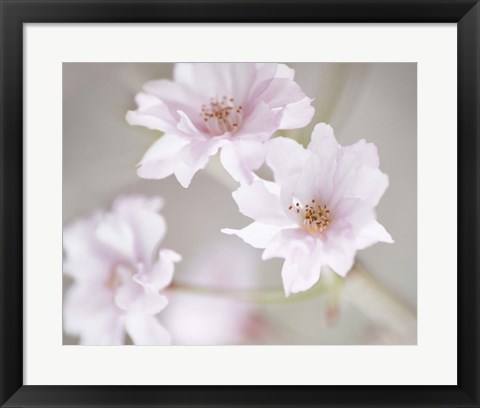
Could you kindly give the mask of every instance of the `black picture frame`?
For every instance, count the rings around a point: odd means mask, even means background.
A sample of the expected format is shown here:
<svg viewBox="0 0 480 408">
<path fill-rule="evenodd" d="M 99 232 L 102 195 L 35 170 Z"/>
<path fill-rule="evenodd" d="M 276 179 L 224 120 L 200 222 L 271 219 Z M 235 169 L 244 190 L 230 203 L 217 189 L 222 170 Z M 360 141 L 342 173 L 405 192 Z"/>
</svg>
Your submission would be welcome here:
<svg viewBox="0 0 480 408">
<path fill-rule="evenodd" d="M 0 0 L 1 28 L 0 56 L 1 60 L 0 161 L 0 296 L 0 406 L 5 407 L 104 407 L 108 406 L 163 407 L 234 407 L 357 406 L 479 407 L 479 401 L 479 208 L 479 146 L 480 0 L 254 0 L 96 0 Z M 23 23 L 47 23 L 204 22 L 256 22 L 271 23 L 284 22 L 307 23 L 316 22 L 409 23 L 456 23 L 458 31 L 458 316 L 458 386 L 35 386 L 23 385 L 23 199 Z"/>
</svg>

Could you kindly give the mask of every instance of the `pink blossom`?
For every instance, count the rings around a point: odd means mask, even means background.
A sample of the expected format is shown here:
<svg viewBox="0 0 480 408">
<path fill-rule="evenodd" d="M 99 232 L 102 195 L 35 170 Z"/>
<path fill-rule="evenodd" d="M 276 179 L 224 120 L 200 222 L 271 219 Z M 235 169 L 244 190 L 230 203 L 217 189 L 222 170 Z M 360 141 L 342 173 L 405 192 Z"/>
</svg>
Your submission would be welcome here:
<svg viewBox="0 0 480 408">
<path fill-rule="evenodd" d="M 392 237 L 376 219 L 375 208 L 389 185 L 388 176 L 379 170 L 379 158 L 375 145 L 362 140 L 352 145 L 343 147 L 337 143 L 332 128 L 325 124 L 317 124 L 307 150 L 293 140 L 280 137 L 268 141 L 266 162 L 273 172 L 275 183 L 258 179 L 250 185 L 244 185 L 234 192 L 233 196 L 241 212 L 255 221 L 241 230 L 223 229 L 226 234 L 235 234 L 254 247 L 265 249 L 262 256 L 264 260 L 276 257 L 285 259 L 282 270 L 282 277 L 286 295 L 307 290 L 318 281 L 322 266 L 328 266 L 341 276 L 345 276 L 353 265 L 356 252 L 379 242 L 393 243 Z"/>
<path fill-rule="evenodd" d="M 170 303 L 168 309 L 162 317 L 165 326 L 171 334 L 173 345 L 227 345 L 250 344 L 260 341 L 265 334 L 266 328 L 264 320 L 251 304 L 234 300 L 224 296 L 189 293 L 182 291 L 176 291 L 169 295 Z"/>
<path fill-rule="evenodd" d="M 80 337 L 81 344 L 96 345 L 113 345 L 124 344 L 126 332 L 135 344 L 146 345 L 158 345 L 169 344 L 170 336 L 157 319 L 156 315 L 164 309 L 168 302 L 162 291 L 171 282 L 174 269 L 174 263 L 180 261 L 180 255 L 169 249 L 159 249 L 159 245 L 165 235 L 166 227 L 163 217 L 158 213 L 164 204 L 160 198 L 147 198 L 139 196 L 130 196 L 116 199 L 110 212 L 99 211 L 89 217 L 75 221 L 64 229 L 64 248 L 65 252 L 64 273 L 75 280 L 67 293 L 64 306 L 64 323 L 66 332 Z"/>
<path fill-rule="evenodd" d="M 208 244 L 200 248 L 197 252 L 186 264 L 186 268 L 177 274 L 169 295 L 169 307 L 161 317 L 172 336 L 172 343 L 176 345 L 210 345 L 243 344 L 261 341 L 267 333 L 266 322 L 255 305 L 238 296 L 258 289 L 258 260 L 251 249 L 241 243 L 228 240 Z M 232 260 L 241 260 L 241 262 L 232 262 Z M 193 292 L 187 288 L 194 288 Z"/>
<path fill-rule="evenodd" d="M 138 109 L 128 112 L 126 117 L 129 124 L 145 126 L 165 133 L 146 153 L 139 164 L 138 175 L 143 178 L 162 179 L 174 173 L 182 186 L 187 187 L 198 170 L 205 168 L 210 158 L 221 149 L 221 163 L 236 181 L 249 183 L 253 181 L 253 171 L 259 168 L 265 161 L 265 143 L 277 129 L 292 129 L 304 127 L 310 122 L 314 112 L 311 102 L 294 80 L 294 71 L 283 64 L 225 63 L 184 63 L 174 65 L 174 81 L 158 80 L 147 82 L 136 98 Z"/>
</svg>

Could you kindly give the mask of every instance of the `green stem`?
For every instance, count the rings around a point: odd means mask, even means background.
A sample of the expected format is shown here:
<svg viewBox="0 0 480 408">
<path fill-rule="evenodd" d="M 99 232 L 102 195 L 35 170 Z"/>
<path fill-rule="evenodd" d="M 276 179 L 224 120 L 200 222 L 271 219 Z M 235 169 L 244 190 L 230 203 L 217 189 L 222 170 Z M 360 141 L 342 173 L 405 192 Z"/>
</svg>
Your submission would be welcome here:
<svg viewBox="0 0 480 408">
<path fill-rule="evenodd" d="M 327 279 L 321 280 L 309 290 L 295 294 L 286 297 L 283 289 L 223 289 L 195 286 L 177 283 L 174 283 L 169 289 L 173 291 L 178 291 L 198 295 L 224 297 L 237 300 L 263 304 L 283 304 L 300 301 L 308 300 L 324 294 L 335 292 L 339 291 L 343 285 L 344 279 L 336 276 L 332 276 Z"/>
</svg>

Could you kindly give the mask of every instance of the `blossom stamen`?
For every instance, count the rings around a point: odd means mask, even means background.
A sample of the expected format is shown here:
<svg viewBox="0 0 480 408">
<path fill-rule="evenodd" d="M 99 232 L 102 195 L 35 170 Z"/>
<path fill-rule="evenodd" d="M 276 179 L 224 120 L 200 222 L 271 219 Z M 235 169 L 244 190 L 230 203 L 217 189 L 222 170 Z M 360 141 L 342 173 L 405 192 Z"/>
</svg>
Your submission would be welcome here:
<svg viewBox="0 0 480 408">
<path fill-rule="evenodd" d="M 221 135 L 228 132 L 231 133 L 235 133 L 238 129 L 241 123 L 243 114 L 243 109 L 241 105 L 237 106 L 234 98 L 228 98 L 224 95 L 221 99 L 217 98 L 211 98 L 210 103 L 202 105 L 200 114 L 202 117 L 204 122 L 210 133 L 214 136 Z"/>
<path fill-rule="evenodd" d="M 331 222 L 330 215 L 330 210 L 324 205 L 316 204 L 315 199 L 312 199 L 310 204 L 303 205 L 296 201 L 295 205 L 296 213 L 302 215 L 304 219 L 303 219 L 302 227 L 310 233 L 321 233 L 325 231 L 329 226 Z M 290 205 L 287 210 L 292 210 L 294 206 Z"/>
</svg>

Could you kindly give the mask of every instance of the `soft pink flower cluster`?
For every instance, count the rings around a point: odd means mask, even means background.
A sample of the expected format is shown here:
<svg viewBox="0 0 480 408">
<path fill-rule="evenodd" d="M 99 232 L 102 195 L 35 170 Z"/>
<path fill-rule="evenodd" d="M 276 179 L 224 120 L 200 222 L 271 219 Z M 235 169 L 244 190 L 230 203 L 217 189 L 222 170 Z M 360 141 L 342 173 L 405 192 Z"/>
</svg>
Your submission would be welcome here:
<svg viewBox="0 0 480 408">
<path fill-rule="evenodd" d="M 224 233 L 237 235 L 253 247 L 264 249 L 262 259 L 283 258 L 282 280 L 286 295 L 307 290 L 318 281 L 323 267 L 327 266 L 343 277 L 352 268 L 357 251 L 379 242 L 394 242 L 387 231 L 376 219 L 375 208 L 389 185 L 388 177 L 379 170 L 379 157 L 375 146 L 362 140 L 350 146 L 339 145 L 330 126 L 321 123 L 316 126 L 307 149 L 292 139 L 274 136 L 276 130 L 302 128 L 310 122 L 314 113 L 311 101 L 294 80 L 294 71 L 283 64 L 232 63 L 228 64 L 175 64 L 173 79 L 147 82 L 136 98 L 138 108 L 127 113 L 128 123 L 164 132 L 145 154 L 138 167 L 138 176 L 145 178 L 162 179 L 174 174 L 183 187 L 188 187 L 196 172 L 206 167 L 209 159 L 219 151 L 221 163 L 231 176 L 242 185 L 232 195 L 242 213 L 254 221 L 241 230 L 223 229 Z M 157 315 L 168 303 L 163 291 L 172 280 L 174 265 L 181 257 L 173 251 L 158 248 L 166 230 L 164 219 L 159 213 L 163 201 L 133 196 L 117 199 L 109 213 L 100 212 L 70 225 L 64 233 L 65 272 L 76 280 L 65 303 L 66 332 L 79 335 L 84 344 L 123 344 L 126 332 L 135 344 L 169 344 L 170 336 L 157 320 Z M 254 173 L 265 163 L 273 171 L 273 181 L 262 180 Z M 221 322 L 228 322 L 228 316 L 219 316 Z"/>
<path fill-rule="evenodd" d="M 147 152 L 141 161 L 138 170 L 138 176 L 145 178 L 162 179 L 174 173 L 183 187 L 188 187 L 195 173 L 206 166 L 211 156 L 221 150 L 221 162 L 234 179 L 241 182 L 252 182 L 253 176 L 252 171 L 257 170 L 265 161 L 265 142 L 279 129 L 292 129 L 304 127 L 311 121 L 314 111 L 311 102 L 294 80 L 294 71 L 283 64 L 223 63 L 192 63 L 174 65 L 174 81 L 160 80 L 147 82 L 144 86 L 144 91 L 136 96 L 138 108 L 127 113 L 127 121 L 132 125 L 140 125 L 165 133 Z"/>
<path fill-rule="evenodd" d="M 147 199 L 141 196 L 119 197 L 114 203 L 110 212 L 98 211 L 90 217 L 73 222 L 64 231 L 64 248 L 65 252 L 64 273 L 74 279 L 74 284 L 69 290 L 64 307 L 65 328 L 68 333 L 79 336 L 82 344 L 102 345 L 123 344 L 127 333 L 135 344 L 146 345 L 170 344 L 170 336 L 157 319 L 156 315 L 165 308 L 168 302 L 162 291 L 172 281 L 174 266 L 181 258 L 177 253 L 169 249 L 159 248 L 166 230 L 164 218 L 158 213 L 164 202 L 159 198 Z"/>
<path fill-rule="evenodd" d="M 285 259 L 282 271 L 282 278 L 286 295 L 307 290 L 318 281 L 322 266 L 328 266 L 341 276 L 345 276 L 353 265 L 356 251 L 372 245 L 377 242 L 394 242 L 381 224 L 376 221 L 375 208 L 388 186 L 388 177 L 379 170 L 379 159 L 376 147 L 362 140 L 350 146 L 343 147 L 336 142 L 331 126 L 319 123 L 315 128 L 307 149 L 290 139 L 280 137 L 271 140 L 267 147 L 267 163 L 274 173 L 274 182 L 258 179 L 249 185 L 243 185 L 232 194 L 241 212 L 255 221 L 241 230 L 223 229 L 226 234 L 235 234 L 254 247 L 265 249 L 262 256 L 264 260 L 276 257 Z"/>
</svg>

